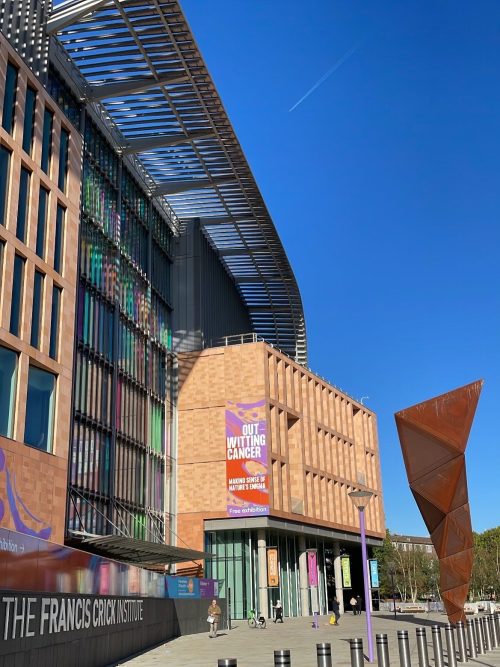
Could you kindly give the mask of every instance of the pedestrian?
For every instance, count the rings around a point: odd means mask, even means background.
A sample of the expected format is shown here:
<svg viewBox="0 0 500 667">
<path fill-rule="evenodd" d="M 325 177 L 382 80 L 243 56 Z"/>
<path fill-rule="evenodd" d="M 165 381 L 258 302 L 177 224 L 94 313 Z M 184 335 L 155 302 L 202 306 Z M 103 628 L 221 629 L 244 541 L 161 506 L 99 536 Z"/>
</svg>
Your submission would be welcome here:
<svg viewBox="0 0 500 667">
<path fill-rule="evenodd" d="M 336 597 L 334 597 L 332 603 L 332 611 L 335 617 L 335 625 L 339 626 L 340 610 L 339 603 Z"/>
<path fill-rule="evenodd" d="M 350 600 L 351 610 L 352 608 L 353 615 L 356 615 L 357 613 L 357 600 L 355 596 L 353 595 Z"/>
<path fill-rule="evenodd" d="M 209 638 L 217 637 L 217 632 L 220 619 L 222 612 L 215 599 L 213 599 L 211 604 L 208 609 L 208 614 L 207 621 L 210 626 Z"/>
<path fill-rule="evenodd" d="M 361 614 L 362 610 L 362 599 L 360 595 L 359 594 L 356 596 L 357 606 L 357 613 L 360 614 Z"/>
<path fill-rule="evenodd" d="M 282 605 L 280 600 L 279 601 L 279 598 L 274 606 L 275 614 L 274 623 L 276 623 L 279 619 L 283 624 L 283 610 Z"/>
</svg>

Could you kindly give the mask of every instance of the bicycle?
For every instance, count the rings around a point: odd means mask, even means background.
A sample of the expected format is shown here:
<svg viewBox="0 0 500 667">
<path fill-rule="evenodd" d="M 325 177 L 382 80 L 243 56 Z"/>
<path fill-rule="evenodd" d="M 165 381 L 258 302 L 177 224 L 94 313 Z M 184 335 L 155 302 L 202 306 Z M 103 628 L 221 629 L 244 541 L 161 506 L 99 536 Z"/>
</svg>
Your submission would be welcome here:
<svg viewBox="0 0 500 667">
<path fill-rule="evenodd" d="M 248 613 L 248 627 L 253 628 L 266 629 L 266 619 L 262 615 L 258 616 L 255 609 L 251 609 Z"/>
</svg>

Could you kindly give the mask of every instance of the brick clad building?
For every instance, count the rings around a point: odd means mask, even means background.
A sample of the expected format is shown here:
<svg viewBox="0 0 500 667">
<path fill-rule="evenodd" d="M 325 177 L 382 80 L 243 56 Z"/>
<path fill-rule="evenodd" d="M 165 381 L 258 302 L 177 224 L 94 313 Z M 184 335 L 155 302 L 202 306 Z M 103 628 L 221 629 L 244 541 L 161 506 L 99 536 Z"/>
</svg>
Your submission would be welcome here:
<svg viewBox="0 0 500 667">
<path fill-rule="evenodd" d="M 359 515 L 347 494 L 361 488 L 374 494 L 366 510 L 367 533 L 374 545 L 384 537 L 385 529 L 375 413 L 263 341 L 208 349 L 180 355 L 177 532 L 182 543 L 215 553 L 213 564 L 207 563 L 208 572 L 232 587 L 235 616 L 244 616 L 249 608 L 256 607 L 270 615 L 272 602 L 281 598 L 287 615 L 306 615 L 317 608 L 324 612 L 334 594 L 343 598 L 340 570 L 341 552 L 357 558 L 357 545 L 359 541 Z M 227 414 L 235 404 L 248 424 L 252 422 L 248 407 L 259 405 L 263 415 L 260 430 L 266 435 L 265 488 L 262 482 L 259 511 L 235 508 L 235 499 L 230 482 L 241 482 L 243 478 L 229 479 L 227 469 Z M 267 586 L 266 548 L 276 546 L 279 552 L 280 584 L 278 588 Z M 305 556 L 308 549 L 316 550 L 319 576 L 316 598 L 306 580 Z M 250 510 L 251 516 L 237 515 Z"/>
<path fill-rule="evenodd" d="M 64 538 L 68 461 L 71 421 L 71 408 L 80 190 L 81 137 L 13 48 L 0 35 L 0 97 L 2 124 L 0 128 L 0 391 L 0 495 L 2 500 L 1 526 L 62 543 Z"/>
</svg>

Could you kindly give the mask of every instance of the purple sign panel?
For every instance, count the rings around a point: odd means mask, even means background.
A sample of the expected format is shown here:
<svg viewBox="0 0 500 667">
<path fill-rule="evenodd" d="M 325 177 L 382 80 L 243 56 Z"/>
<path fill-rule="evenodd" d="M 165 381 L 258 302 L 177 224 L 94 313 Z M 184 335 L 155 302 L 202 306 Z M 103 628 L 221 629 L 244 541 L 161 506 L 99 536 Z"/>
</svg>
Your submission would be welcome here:
<svg viewBox="0 0 500 667">
<path fill-rule="evenodd" d="M 317 550 L 307 550 L 308 576 L 309 582 L 309 586 L 314 587 L 318 587 L 318 580 L 317 557 Z"/>
<path fill-rule="evenodd" d="M 269 514 L 269 489 L 267 439 L 266 401 L 262 400 L 254 403 L 238 403 L 228 402 L 226 408 L 226 457 L 227 513 L 229 517 L 257 516 Z"/>
</svg>

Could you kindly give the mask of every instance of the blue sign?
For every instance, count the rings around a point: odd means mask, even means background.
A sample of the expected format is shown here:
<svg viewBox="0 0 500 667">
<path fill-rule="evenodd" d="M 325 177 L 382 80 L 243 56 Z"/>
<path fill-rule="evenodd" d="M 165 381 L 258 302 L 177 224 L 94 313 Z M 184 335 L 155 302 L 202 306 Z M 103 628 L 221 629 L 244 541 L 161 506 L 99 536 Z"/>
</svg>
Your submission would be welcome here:
<svg viewBox="0 0 500 667">
<path fill-rule="evenodd" d="M 169 598 L 186 598 L 199 599 L 200 595 L 199 586 L 199 579 L 194 577 L 177 577 L 167 576 L 166 579 L 168 595 Z"/>
<path fill-rule="evenodd" d="M 370 568 L 371 588 L 379 588 L 379 580 L 378 561 L 375 559 L 370 559 L 369 562 Z"/>
</svg>

